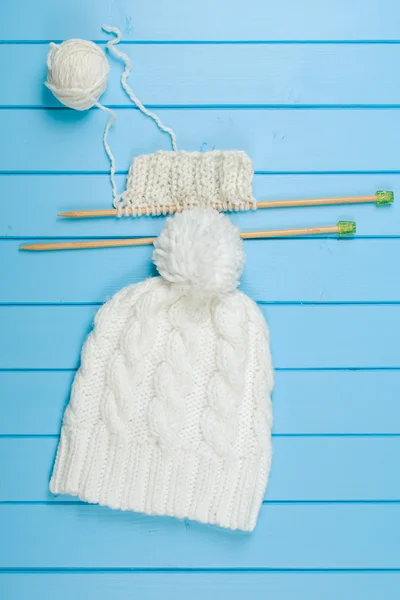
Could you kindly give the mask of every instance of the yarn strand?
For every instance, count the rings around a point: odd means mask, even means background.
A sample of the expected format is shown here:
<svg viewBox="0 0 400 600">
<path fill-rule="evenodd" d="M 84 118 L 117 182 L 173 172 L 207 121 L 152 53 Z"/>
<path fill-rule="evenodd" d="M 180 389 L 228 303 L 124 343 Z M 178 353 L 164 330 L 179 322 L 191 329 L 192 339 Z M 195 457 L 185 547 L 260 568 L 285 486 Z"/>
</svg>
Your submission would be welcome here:
<svg viewBox="0 0 400 600">
<path fill-rule="evenodd" d="M 118 200 L 119 202 L 120 195 L 117 195 L 117 190 L 115 176 L 115 158 L 107 141 L 110 128 L 116 123 L 117 117 L 114 111 L 97 101 L 94 105 L 110 115 L 109 119 L 104 130 L 103 137 L 103 142 L 104 148 L 109 159 L 110 165 L 110 179 L 112 188 L 113 202 L 114 207 L 117 208 Z"/>
<path fill-rule="evenodd" d="M 106 32 L 115 34 L 115 38 L 108 41 L 105 47 L 116 56 L 123 61 L 125 68 L 121 78 L 121 84 L 127 95 L 141 112 L 153 120 L 157 125 L 160 130 L 168 134 L 171 139 L 172 148 L 175 152 L 177 148 L 176 134 L 173 129 L 163 124 L 160 118 L 154 113 L 147 109 L 134 93 L 133 91 L 127 82 L 127 79 L 132 69 L 130 58 L 124 53 L 119 50 L 114 46 L 121 41 L 121 33 L 118 28 L 106 25 L 102 25 L 102 29 Z"/>
</svg>

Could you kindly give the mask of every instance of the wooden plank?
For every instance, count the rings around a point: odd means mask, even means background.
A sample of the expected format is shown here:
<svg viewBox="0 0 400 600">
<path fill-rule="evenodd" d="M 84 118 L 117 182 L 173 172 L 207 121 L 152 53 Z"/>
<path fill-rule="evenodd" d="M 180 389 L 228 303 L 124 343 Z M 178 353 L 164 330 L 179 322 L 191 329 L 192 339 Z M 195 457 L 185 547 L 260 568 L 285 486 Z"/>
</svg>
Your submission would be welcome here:
<svg viewBox="0 0 400 600">
<path fill-rule="evenodd" d="M 361 44 L 345 45 L 308 44 L 244 45 L 188 45 L 183 49 L 181 44 L 168 44 L 160 51 L 159 44 L 131 45 L 122 44 L 119 49 L 129 55 L 134 66 L 130 82 L 141 101 L 149 105 L 200 106 L 231 105 L 390 105 L 399 103 L 397 79 L 393 77 L 393 65 L 400 62 L 400 45 Z M 0 45 L 0 72 L 7 73 L 7 84 L 0 89 L 0 105 L 61 107 L 52 93 L 39 84 L 46 79 L 46 58 L 49 48 L 48 43 L 35 45 L 20 44 Z M 122 65 L 110 58 L 111 70 L 107 91 L 101 99 L 104 104 L 133 106 L 120 84 Z M 369 65 L 368 71 L 363 67 Z"/>
<path fill-rule="evenodd" d="M 343 600 L 389 598 L 400 585 L 400 574 L 395 572 L 356 573 L 280 572 L 178 573 L 77 573 L 18 573 L 0 574 L 0 586 L 7 600 L 19 600 L 23 598 L 39 598 L 43 600 L 71 600 L 85 600 L 94 596 L 97 600 L 130 600 L 136 596 L 143 600 L 152 600 L 161 595 L 181 600 L 185 600 L 189 597 L 193 600 L 218 600 L 222 597 L 228 597 L 232 600 L 241 600 L 245 597 L 249 597 L 253 600 L 265 600 L 266 596 L 278 600 L 292 600 L 295 594 L 296 600 L 335 600 L 339 597 Z"/>
<path fill-rule="evenodd" d="M 394 110 L 277 110 L 163 109 L 158 111 L 160 119 L 176 130 L 179 147 L 189 151 L 204 151 L 214 149 L 240 149 L 246 151 L 253 160 L 255 170 L 271 172 L 394 171 L 399 169 L 396 150 L 399 142 L 400 122 L 400 111 Z M 102 111 L 96 110 L 80 113 L 76 111 L 10 110 L 0 110 L 0 129 L 8 144 L 1 149 L 1 171 L 23 171 L 66 172 L 109 171 L 109 166 L 101 140 L 106 118 Z M 116 109 L 118 121 L 109 138 L 116 158 L 117 170 L 127 170 L 134 156 L 162 149 L 170 150 L 170 141 L 167 135 L 161 133 L 151 121 L 136 110 Z M 23 135 L 15 135 L 18 130 Z"/>
<path fill-rule="evenodd" d="M 384 301 L 397 301 L 400 297 L 400 279 L 392 276 L 397 268 L 400 249 L 400 239 L 358 240 L 326 239 L 282 240 L 253 240 L 245 242 L 246 264 L 242 278 L 241 289 L 257 301 L 337 302 Z M 40 254 L 18 251 L 20 241 L 4 241 L 0 241 L 0 252 L 3 258 L 0 264 L 0 303 L 81 302 L 103 302 L 122 287 L 142 280 L 157 273 L 152 260 L 153 246 L 133 248 L 114 248 L 103 251 L 81 250 L 70 252 L 49 252 Z M 49 272 L 62 274 L 62 276 L 49 278 Z M 77 277 L 78 273 L 85 276 Z"/>
<path fill-rule="evenodd" d="M 0 396 L 0 435 L 27 434 L 58 434 L 64 409 L 69 397 L 74 372 L 27 372 L 0 372 L 0 388 L 3 392 Z"/>
<path fill-rule="evenodd" d="M 275 376 L 275 387 L 273 395 L 274 434 L 400 434 L 400 371 L 276 371 Z M 44 372 L 40 371 L 4 372 L 0 373 L 0 435 L 58 435 L 62 416 L 70 392 L 74 372 Z M 379 395 L 379 410 L 377 410 L 377 399 Z"/>
<path fill-rule="evenodd" d="M 263 505 L 256 529 L 250 534 L 225 530 L 192 522 L 162 517 L 153 517 L 88 505 L 50 505 L 4 505 L 0 507 L 0 523 L 2 534 L 2 543 L 0 547 L 0 564 L 2 568 L 113 568 L 199 568 L 344 569 L 400 569 L 398 546 L 400 531 L 400 504 L 289 504 Z"/>
<path fill-rule="evenodd" d="M 133 220 L 129 218 L 83 219 L 73 220 L 56 218 L 56 213 L 70 210 L 111 208 L 111 190 L 108 175 L 51 175 L 10 175 L 0 176 L 0 198 L 4 199 L 0 213 L 0 237 L 53 237 L 150 236 L 157 235 L 165 222 L 162 217 L 153 218 L 145 217 Z M 377 207 L 373 205 L 356 205 L 321 207 L 305 207 L 298 210 L 286 209 L 251 211 L 229 214 L 232 221 L 243 230 L 249 231 L 258 229 L 317 226 L 323 224 L 335 223 L 339 220 L 356 220 L 358 235 L 400 236 L 400 174 L 375 174 L 345 175 L 255 175 L 253 187 L 255 196 L 258 200 L 279 199 L 296 199 L 312 197 L 331 197 L 374 194 L 379 189 L 394 190 L 396 201 L 391 207 Z M 126 176 L 118 176 L 118 189 L 123 189 Z"/>
<path fill-rule="evenodd" d="M 129 0 L 118 0 L 112 3 L 107 0 L 87 0 L 83 3 L 78 0 L 54 4 L 46 0 L 38 0 L 34 5 L 28 0 L 21 0 L 17 3 L 11 3 L 8 8 L 8 19 L 0 25 L 0 39 L 13 40 L 62 39 L 73 37 L 108 39 L 100 27 L 103 22 L 121 26 L 125 39 L 138 40 L 299 40 L 386 40 L 399 39 L 398 6 L 396 0 L 370 0 L 367 4 L 361 0 L 336 0 L 333 6 L 330 0 L 305 0 L 300 4 L 292 0 L 282 0 L 278 3 L 269 4 L 262 0 L 248 0 L 245 11 L 241 0 L 192 0 L 189 6 L 186 0 L 176 0 L 167 4 L 162 0 L 154 0 L 150 3 L 140 2 L 134 4 Z"/>
<path fill-rule="evenodd" d="M 396 471 L 400 449 L 400 437 L 278 437 L 273 438 L 273 462 L 270 480 L 265 497 L 266 502 L 361 501 L 400 501 L 400 479 L 392 475 Z M 0 438 L 0 502 L 38 502 L 77 501 L 76 496 L 53 496 L 48 489 L 50 476 L 58 442 L 57 438 L 38 438 Z"/>
<path fill-rule="evenodd" d="M 274 365 L 278 368 L 364 368 L 399 367 L 398 341 L 400 333 L 400 305 L 395 305 L 260 305 L 270 327 Z M 91 326 L 97 307 L 84 305 L 76 306 L 50 305 L 33 306 L 1 306 L 0 311 L 0 369 L 71 369 L 77 367 L 82 344 Z"/>
</svg>

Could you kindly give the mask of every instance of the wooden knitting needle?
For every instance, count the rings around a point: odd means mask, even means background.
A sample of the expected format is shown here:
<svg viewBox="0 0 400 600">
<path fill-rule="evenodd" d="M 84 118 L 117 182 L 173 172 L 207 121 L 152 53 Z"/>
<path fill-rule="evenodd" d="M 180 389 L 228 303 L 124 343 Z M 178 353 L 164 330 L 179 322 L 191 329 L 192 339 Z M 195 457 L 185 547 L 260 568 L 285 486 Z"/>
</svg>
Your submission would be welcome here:
<svg viewBox="0 0 400 600">
<path fill-rule="evenodd" d="M 67 242 L 63 242 L 40 244 L 33 244 L 20 246 L 20 250 L 39 251 L 58 250 L 81 249 L 136 246 L 149 245 L 157 238 L 153 237 L 147 238 L 121 239 L 92 240 L 88 241 Z M 356 223 L 349 221 L 339 221 L 337 225 L 333 226 L 329 226 L 280 230 L 275 230 L 248 232 L 244 232 L 240 234 L 242 239 L 254 239 L 269 238 L 288 237 L 309 235 L 332 234 L 336 233 L 340 236 L 351 235 L 356 232 Z"/>
<path fill-rule="evenodd" d="M 367 196 L 358 196 L 331 198 L 305 199 L 299 200 L 289 200 L 263 201 L 257 203 L 257 208 L 260 209 L 314 206 L 347 204 L 360 203 L 375 203 L 379 206 L 387 204 L 392 204 L 394 200 L 394 194 L 390 191 L 377 191 L 375 195 Z M 103 217 L 118 216 L 118 209 L 106 209 L 104 210 L 84 210 L 59 213 L 57 216 L 61 217 L 76 218 Z M 176 212 L 176 206 L 171 206 L 168 212 Z M 146 208 L 139 209 L 142 214 L 146 214 Z M 132 209 L 128 208 L 128 215 L 132 215 Z"/>
</svg>

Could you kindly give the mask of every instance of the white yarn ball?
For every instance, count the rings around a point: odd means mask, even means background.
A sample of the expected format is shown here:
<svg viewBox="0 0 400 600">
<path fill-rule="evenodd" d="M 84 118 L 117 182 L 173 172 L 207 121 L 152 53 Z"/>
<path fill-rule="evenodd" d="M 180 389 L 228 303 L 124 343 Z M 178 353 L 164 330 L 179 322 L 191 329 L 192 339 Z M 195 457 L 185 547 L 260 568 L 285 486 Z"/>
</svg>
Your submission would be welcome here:
<svg viewBox="0 0 400 600">
<path fill-rule="evenodd" d="M 244 256 L 243 245 L 238 228 L 234 226 L 226 215 L 219 213 L 212 208 L 195 208 L 186 210 L 167 219 L 166 225 L 154 243 L 155 249 L 153 255 L 153 260 L 161 276 L 168 281 L 180 284 L 199 295 L 213 296 L 232 291 L 238 286 L 244 263 Z"/>
<path fill-rule="evenodd" d="M 92 42 L 78 39 L 71 39 L 59 45 L 52 44 L 47 59 L 48 71 L 46 85 L 61 103 L 68 107 L 81 111 L 89 109 L 96 104 L 106 88 L 109 71 L 109 65 L 104 52 L 99 46 Z"/>
</svg>

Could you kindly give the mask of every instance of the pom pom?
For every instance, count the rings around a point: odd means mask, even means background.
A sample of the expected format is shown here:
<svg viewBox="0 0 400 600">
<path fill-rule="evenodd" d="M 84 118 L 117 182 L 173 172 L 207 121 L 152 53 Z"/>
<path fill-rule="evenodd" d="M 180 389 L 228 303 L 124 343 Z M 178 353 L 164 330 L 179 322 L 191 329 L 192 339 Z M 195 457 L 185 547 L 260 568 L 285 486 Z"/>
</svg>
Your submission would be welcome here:
<svg viewBox="0 0 400 600">
<path fill-rule="evenodd" d="M 161 276 L 168 281 L 182 285 L 189 291 L 200 295 L 215 296 L 232 291 L 238 286 L 244 263 L 244 256 L 243 245 L 238 228 L 233 225 L 228 217 L 211 208 L 196 208 L 185 210 L 168 219 L 164 228 L 154 243 L 155 249 L 153 255 L 153 260 Z"/>
<path fill-rule="evenodd" d="M 47 80 L 45 84 L 53 93 L 58 100 L 67 107 L 81 111 L 89 109 L 96 104 L 106 88 L 109 71 L 109 66 L 104 52 L 99 46 L 92 42 L 78 39 L 71 39 L 59 45 L 52 43 L 47 59 L 48 71 Z"/>
</svg>

